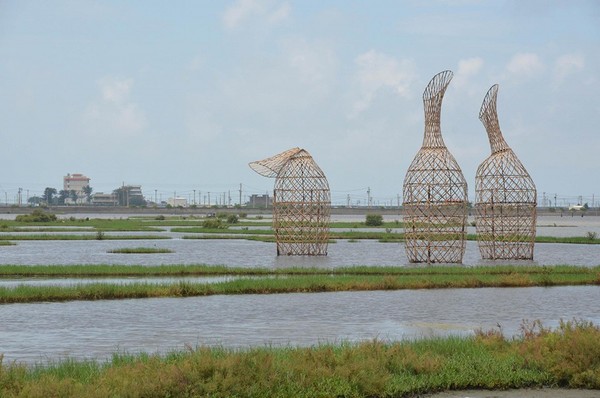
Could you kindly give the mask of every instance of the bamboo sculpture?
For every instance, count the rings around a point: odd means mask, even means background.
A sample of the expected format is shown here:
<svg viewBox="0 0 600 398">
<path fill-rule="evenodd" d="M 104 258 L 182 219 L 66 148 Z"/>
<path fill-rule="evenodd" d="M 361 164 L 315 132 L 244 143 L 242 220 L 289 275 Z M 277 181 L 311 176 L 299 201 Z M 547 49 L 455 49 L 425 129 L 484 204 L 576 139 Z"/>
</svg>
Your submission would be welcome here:
<svg viewBox="0 0 600 398">
<path fill-rule="evenodd" d="M 406 250 L 409 261 L 413 263 L 461 263 L 465 249 L 465 229 L 467 210 L 467 183 L 458 164 L 446 147 L 441 135 L 440 124 L 441 105 L 445 91 L 453 76 L 452 71 L 445 71 L 436 75 L 430 82 L 424 92 L 423 97 L 425 112 L 425 127 L 423 144 L 407 171 L 403 186 L 403 198 Z"/>
<path fill-rule="evenodd" d="M 328 183 L 325 175 L 306 150 L 298 148 L 294 148 L 269 158 L 259 161 L 252 162 L 248 165 L 258 173 L 267 177 L 276 178 L 275 183 L 273 201 L 273 224 L 277 245 L 277 255 L 327 255 L 329 232 L 330 208 L 330 192 Z"/>
<path fill-rule="evenodd" d="M 478 168 L 476 175 L 476 226 L 479 248 L 483 259 L 533 259 L 534 243 L 536 231 L 536 186 L 527 171 L 504 139 L 499 126 L 497 114 L 497 100 L 498 84 L 489 89 L 483 101 L 479 116 L 487 132 L 491 148 L 491 154 Z"/>
</svg>

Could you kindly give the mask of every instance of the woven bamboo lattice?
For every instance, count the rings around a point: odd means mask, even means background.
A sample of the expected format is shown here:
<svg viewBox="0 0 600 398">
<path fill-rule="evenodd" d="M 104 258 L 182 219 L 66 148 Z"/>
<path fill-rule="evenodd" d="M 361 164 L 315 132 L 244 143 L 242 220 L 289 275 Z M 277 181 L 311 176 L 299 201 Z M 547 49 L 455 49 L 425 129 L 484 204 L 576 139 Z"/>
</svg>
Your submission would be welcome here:
<svg viewBox="0 0 600 398">
<path fill-rule="evenodd" d="M 452 71 L 445 71 L 436 75 L 430 82 L 424 92 L 423 97 L 425 112 L 425 127 L 423 144 L 407 171 L 403 186 L 403 200 L 406 248 L 408 259 L 411 263 L 461 263 L 465 249 L 465 229 L 467 210 L 467 183 L 458 164 L 446 147 L 441 135 L 440 124 L 441 105 L 445 91 L 453 76 Z"/>
<path fill-rule="evenodd" d="M 504 139 L 499 126 L 497 114 L 497 100 L 498 84 L 490 88 L 483 101 L 479 116 L 487 132 L 491 148 L 491 154 L 478 168 L 476 175 L 476 198 L 475 202 L 477 235 L 480 252 L 484 259 L 533 259 L 534 243 L 536 231 L 536 186 L 527 171 Z"/>
<path fill-rule="evenodd" d="M 276 178 L 275 183 L 273 201 L 273 224 L 277 245 L 277 255 L 327 255 L 329 232 L 330 210 L 330 189 L 325 175 L 306 150 L 298 148 L 293 148 L 270 158 L 249 163 L 250 167 L 258 173 L 267 177 Z"/>
</svg>

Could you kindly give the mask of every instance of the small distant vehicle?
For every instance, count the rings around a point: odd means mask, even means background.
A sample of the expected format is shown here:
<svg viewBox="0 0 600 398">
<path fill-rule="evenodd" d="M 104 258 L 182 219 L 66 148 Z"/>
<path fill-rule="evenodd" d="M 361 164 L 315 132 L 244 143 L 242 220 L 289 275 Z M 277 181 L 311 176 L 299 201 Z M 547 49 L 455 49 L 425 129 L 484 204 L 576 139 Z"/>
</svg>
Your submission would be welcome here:
<svg viewBox="0 0 600 398">
<path fill-rule="evenodd" d="M 581 205 L 572 205 L 567 209 L 570 211 L 583 211 L 585 210 L 585 206 Z"/>
</svg>

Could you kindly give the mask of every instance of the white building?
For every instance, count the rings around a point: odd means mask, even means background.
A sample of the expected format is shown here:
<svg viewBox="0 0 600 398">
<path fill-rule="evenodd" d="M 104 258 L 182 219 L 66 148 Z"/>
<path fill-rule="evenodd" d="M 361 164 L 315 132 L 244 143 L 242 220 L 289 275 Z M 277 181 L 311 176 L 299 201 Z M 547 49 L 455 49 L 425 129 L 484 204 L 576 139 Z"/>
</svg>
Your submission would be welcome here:
<svg viewBox="0 0 600 398">
<path fill-rule="evenodd" d="M 188 202 L 186 198 L 179 197 L 176 197 L 172 198 L 168 198 L 167 201 L 167 205 L 171 205 L 173 207 L 177 207 L 181 206 L 182 207 L 186 207 L 188 206 Z"/>
<path fill-rule="evenodd" d="M 63 189 L 66 191 L 70 191 L 72 190 L 76 192 L 78 197 L 77 202 L 81 204 L 87 202 L 86 195 L 84 191 L 84 187 L 89 186 L 90 178 L 82 174 L 76 173 L 72 174 L 68 174 L 63 177 Z M 66 202 L 74 203 L 71 199 L 67 199 Z"/>
</svg>

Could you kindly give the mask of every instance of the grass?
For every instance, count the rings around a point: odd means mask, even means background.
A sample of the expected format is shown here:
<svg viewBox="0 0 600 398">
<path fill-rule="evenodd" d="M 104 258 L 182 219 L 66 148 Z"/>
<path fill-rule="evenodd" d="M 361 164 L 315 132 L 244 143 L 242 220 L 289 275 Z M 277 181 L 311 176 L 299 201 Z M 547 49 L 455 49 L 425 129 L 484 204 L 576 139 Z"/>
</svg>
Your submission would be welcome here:
<svg viewBox="0 0 600 398">
<path fill-rule="evenodd" d="M 69 360 L 30 367 L 17 364 L 0 364 L 0 397 L 104 397 L 108 396 L 139 397 L 209 396 L 214 397 L 330 397 L 413 397 L 440 391 L 467 389 L 504 389 L 537 387 L 600 388 L 600 329 L 591 323 L 575 320 L 561 323 L 556 330 L 545 329 L 538 323 L 524 324 L 521 335 L 514 338 L 505 338 L 497 330 L 481 331 L 470 337 L 431 338 L 413 341 L 387 342 L 375 340 L 358 343 L 322 344 L 310 347 L 254 348 L 239 350 L 201 347 L 165 354 L 116 354 L 107 362 Z"/>
<path fill-rule="evenodd" d="M 106 235 L 101 230 L 96 234 L 69 235 L 53 234 L 36 234 L 26 235 L 12 234 L 0 235 L 0 241 L 5 240 L 30 241 L 34 240 L 38 241 L 43 240 L 43 241 L 66 240 L 134 240 L 157 239 L 172 239 L 168 236 L 152 235 Z"/>
<path fill-rule="evenodd" d="M 0 240 L 0 246 L 11 246 L 15 245 L 15 243 L 5 240 Z"/>
<path fill-rule="evenodd" d="M 153 248 L 143 247 L 137 247 L 135 248 L 121 248 L 109 250 L 108 253 L 123 254 L 144 254 L 167 253 L 173 253 L 173 250 L 168 249 L 164 248 L 159 248 L 151 247 Z"/>
<path fill-rule="evenodd" d="M 96 266 L 94 272 L 66 266 L 60 269 L 61 274 L 51 266 L 37 267 L 12 267 L 12 271 L 4 265 L 0 270 L 4 277 L 24 276 L 20 268 L 28 269 L 26 276 L 106 276 L 143 275 L 147 276 L 168 275 L 257 275 L 265 278 L 239 279 L 217 283 L 196 283 L 185 281 L 157 284 L 153 283 L 117 284 L 100 283 L 96 284 L 79 284 L 71 286 L 34 286 L 23 284 L 15 287 L 5 288 L 0 287 L 0 304 L 53 301 L 126 299 L 156 297 L 183 297 L 225 294 L 265 294 L 379 290 L 454 288 L 511 287 L 582 285 L 600 285 L 600 268 L 558 267 L 525 267 L 520 272 L 518 267 L 499 267 L 455 268 L 437 267 L 402 269 L 369 267 L 354 267 L 335 270 L 288 269 L 284 270 L 208 268 L 193 266 L 177 266 L 169 272 L 169 267 L 158 267 Z"/>
</svg>

